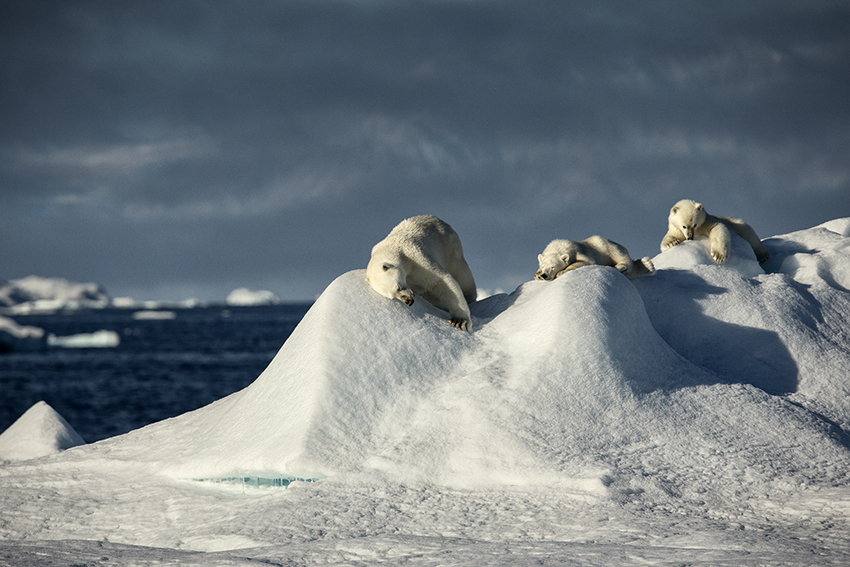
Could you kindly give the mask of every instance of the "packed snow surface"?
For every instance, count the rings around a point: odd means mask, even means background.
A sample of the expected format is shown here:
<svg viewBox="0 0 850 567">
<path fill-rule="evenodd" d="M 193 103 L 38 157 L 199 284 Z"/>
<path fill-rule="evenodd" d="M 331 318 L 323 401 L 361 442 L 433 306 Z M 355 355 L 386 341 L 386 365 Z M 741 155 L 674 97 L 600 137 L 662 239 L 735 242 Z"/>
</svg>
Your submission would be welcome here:
<svg viewBox="0 0 850 567">
<path fill-rule="evenodd" d="M 552 563 L 576 565 L 850 565 L 850 266 L 850 219 L 839 219 L 811 229 L 765 240 L 773 259 L 759 267 L 748 244 L 735 236 L 732 259 L 720 266 L 711 261 L 706 241 L 687 242 L 653 258 L 659 272 L 631 283 L 613 268 L 593 266 L 570 272 L 552 282 L 529 281 L 510 294 L 498 294 L 472 304 L 473 333 L 452 329 L 443 313 L 420 299 L 411 308 L 373 293 L 360 270 L 343 274 L 326 289 L 265 371 L 250 386 L 199 410 L 91 445 L 0 468 L 0 556 L 22 563 L 164 563 L 198 565 L 298 564 L 533 565 Z"/>
</svg>

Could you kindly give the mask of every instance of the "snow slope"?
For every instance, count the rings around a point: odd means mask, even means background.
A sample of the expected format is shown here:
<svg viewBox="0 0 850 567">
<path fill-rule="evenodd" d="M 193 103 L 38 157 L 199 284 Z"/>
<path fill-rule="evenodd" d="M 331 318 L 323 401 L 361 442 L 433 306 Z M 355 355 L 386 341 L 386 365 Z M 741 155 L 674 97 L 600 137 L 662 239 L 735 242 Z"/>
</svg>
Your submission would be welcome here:
<svg viewBox="0 0 850 567">
<path fill-rule="evenodd" d="M 85 562 L 110 553 L 115 563 L 239 564 L 254 561 L 338 564 L 402 563 L 431 564 L 523 565 L 548 560 L 580 565 L 693 563 L 699 565 L 842 565 L 850 561 L 850 453 L 849 340 L 850 219 L 839 219 L 818 227 L 765 241 L 774 258 L 762 270 L 745 242 L 736 238 L 733 259 L 723 266 L 712 263 L 704 241 L 686 243 L 656 257 L 657 275 L 630 282 L 610 267 L 586 267 L 551 282 L 528 281 L 513 293 L 494 295 L 472 305 L 474 333 L 451 329 L 444 314 L 419 299 L 411 308 L 372 293 L 361 270 L 344 274 L 326 289 L 262 375 L 249 387 L 197 411 L 49 458 L 0 467 L 0 552 L 21 561 L 68 558 Z"/>
</svg>

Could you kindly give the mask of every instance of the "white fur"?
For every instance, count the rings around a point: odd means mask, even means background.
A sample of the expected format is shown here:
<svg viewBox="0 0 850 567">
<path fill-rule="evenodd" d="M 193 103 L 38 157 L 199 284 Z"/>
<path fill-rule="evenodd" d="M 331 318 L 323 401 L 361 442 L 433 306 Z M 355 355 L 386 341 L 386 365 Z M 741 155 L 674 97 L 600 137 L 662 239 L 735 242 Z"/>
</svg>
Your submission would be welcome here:
<svg viewBox="0 0 850 567">
<path fill-rule="evenodd" d="M 536 280 L 553 280 L 566 272 L 587 265 L 601 265 L 615 267 L 629 279 L 654 273 L 655 268 L 651 260 L 647 257 L 637 260 L 632 260 L 626 248 L 608 239 L 598 236 L 592 236 L 582 241 L 562 240 L 553 240 L 538 257 L 539 268 L 534 276 Z"/>
<path fill-rule="evenodd" d="M 767 261 L 771 256 L 751 227 L 741 219 L 729 217 L 713 216 L 707 213 L 702 204 L 686 199 L 678 202 L 671 209 L 668 219 L 668 231 L 661 243 L 660 247 L 662 252 L 685 241 L 701 237 L 706 237 L 710 239 L 710 248 L 712 257 L 716 263 L 724 263 L 730 254 L 731 232 L 735 232 L 749 243 L 753 250 L 759 263 Z"/>
<path fill-rule="evenodd" d="M 448 224 L 434 216 L 424 215 L 407 219 L 398 224 L 386 238 L 373 247 L 371 258 L 367 267 L 367 281 L 377 293 L 390 299 L 398 299 L 410 306 L 414 301 L 414 295 L 418 295 L 432 304 L 449 312 L 451 325 L 466 331 L 471 331 L 471 319 L 468 303 L 476 300 L 477 290 L 473 276 L 464 258 L 460 238 Z"/>
</svg>

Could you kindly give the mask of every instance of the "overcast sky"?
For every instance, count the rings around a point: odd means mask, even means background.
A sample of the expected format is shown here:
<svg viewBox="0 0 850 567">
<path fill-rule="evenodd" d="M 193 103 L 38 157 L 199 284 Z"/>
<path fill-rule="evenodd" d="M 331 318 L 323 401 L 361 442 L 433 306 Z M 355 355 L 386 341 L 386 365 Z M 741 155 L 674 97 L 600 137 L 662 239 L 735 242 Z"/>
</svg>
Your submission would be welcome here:
<svg viewBox="0 0 850 567">
<path fill-rule="evenodd" d="M 434 213 L 456 228 L 480 289 L 511 291 L 534 276 L 537 254 L 554 238 L 581 239 L 596 233 L 625 244 L 634 257 L 658 254 L 669 208 L 682 197 L 702 201 L 709 212 L 745 218 L 763 239 L 850 215 L 850 2 L 842 1 L 653 2 L 575 1 L 289 1 L 214 2 L 170 0 L 137 2 L 12 0 L 0 6 L 0 280 L 36 275 L 102 283 L 111 295 L 150 299 L 222 300 L 235 287 L 271 290 L 287 300 L 313 299 L 338 275 L 367 264 L 371 247 L 405 217 Z"/>
</svg>

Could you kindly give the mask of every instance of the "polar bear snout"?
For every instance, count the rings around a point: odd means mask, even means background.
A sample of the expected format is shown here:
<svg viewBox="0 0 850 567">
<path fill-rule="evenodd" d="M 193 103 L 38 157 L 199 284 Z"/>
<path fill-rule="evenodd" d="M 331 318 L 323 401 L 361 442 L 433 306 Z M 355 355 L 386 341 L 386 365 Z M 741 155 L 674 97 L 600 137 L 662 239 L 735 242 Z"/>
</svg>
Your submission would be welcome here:
<svg viewBox="0 0 850 567">
<path fill-rule="evenodd" d="M 396 293 L 396 297 L 408 306 L 411 306 L 414 302 L 414 294 L 409 288 L 403 289 L 399 287 Z"/>
<path fill-rule="evenodd" d="M 541 270 L 538 270 L 535 274 L 535 279 L 540 280 L 547 280 L 548 278 L 547 274 Z"/>
</svg>

